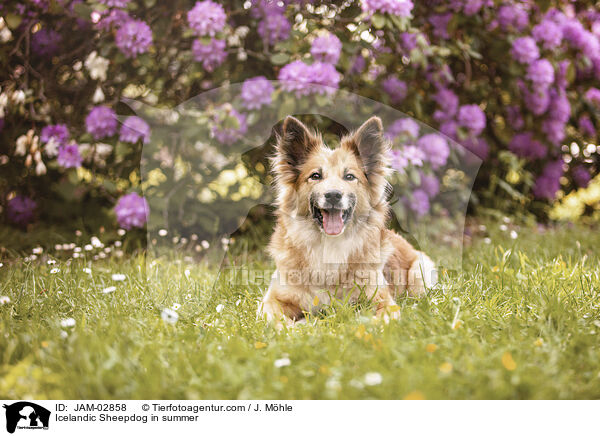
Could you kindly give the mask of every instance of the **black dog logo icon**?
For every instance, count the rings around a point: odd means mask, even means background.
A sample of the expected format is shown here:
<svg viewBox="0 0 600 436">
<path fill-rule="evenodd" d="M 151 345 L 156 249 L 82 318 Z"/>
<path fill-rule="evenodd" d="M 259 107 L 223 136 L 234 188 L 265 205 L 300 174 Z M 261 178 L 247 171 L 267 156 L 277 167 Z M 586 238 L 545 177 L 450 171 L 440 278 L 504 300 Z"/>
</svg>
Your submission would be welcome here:
<svg viewBox="0 0 600 436">
<path fill-rule="evenodd" d="M 19 428 L 36 429 L 48 429 L 50 416 L 51 412 L 43 407 L 31 402 L 22 401 L 7 405 L 2 405 L 6 410 L 6 426 L 8 433 L 14 433 L 18 425 Z"/>
</svg>

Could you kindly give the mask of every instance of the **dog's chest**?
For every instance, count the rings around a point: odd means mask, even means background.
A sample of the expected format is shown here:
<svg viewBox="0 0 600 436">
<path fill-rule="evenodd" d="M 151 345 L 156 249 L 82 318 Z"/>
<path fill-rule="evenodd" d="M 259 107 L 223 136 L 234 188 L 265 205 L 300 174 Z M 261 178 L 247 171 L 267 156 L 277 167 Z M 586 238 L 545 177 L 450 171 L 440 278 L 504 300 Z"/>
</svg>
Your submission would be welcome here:
<svg viewBox="0 0 600 436">
<path fill-rule="evenodd" d="M 307 253 L 308 263 L 313 270 L 336 270 L 347 268 L 349 258 L 351 254 L 356 248 L 351 240 L 339 238 L 322 238 L 317 244 L 313 245 Z"/>
</svg>

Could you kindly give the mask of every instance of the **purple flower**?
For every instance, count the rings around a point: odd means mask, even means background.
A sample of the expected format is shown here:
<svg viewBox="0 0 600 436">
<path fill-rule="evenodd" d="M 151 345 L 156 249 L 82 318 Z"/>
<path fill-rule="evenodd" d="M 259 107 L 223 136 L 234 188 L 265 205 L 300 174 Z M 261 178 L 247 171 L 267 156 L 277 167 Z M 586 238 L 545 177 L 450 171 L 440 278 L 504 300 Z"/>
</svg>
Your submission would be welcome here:
<svg viewBox="0 0 600 436">
<path fill-rule="evenodd" d="M 563 34 L 561 27 L 552 21 L 547 19 L 545 19 L 537 25 L 532 29 L 532 35 L 535 40 L 543 45 L 544 48 L 548 49 L 552 49 L 557 47 L 561 45 Z"/>
<path fill-rule="evenodd" d="M 42 28 L 31 36 L 31 49 L 36 55 L 43 56 L 53 56 L 57 52 L 62 41 L 61 35 L 55 30 L 46 28 Z"/>
<path fill-rule="evenodd" d="M 550 102 L 550 95 L 547 89 L 538 89 L 532 92 L 523 86 L 522 91 L 524 95 L 525 106 L 535 115 L 540 115 L 546 112 L 549 106 Z"/>
<path fill-rule="evenodd" d="M 583 166 L 578 166 L 572 170 L 573 181 L 574 180 L 578 187 L 582 188 L 586 188 L 591 180 L 591 176 L 588 170 Z"/>
<path fill-rule="evenodd" d="M 197 36 L 214 36 L 224 28 L 226 20 L 226 15 L 222 6 L 210 0 L 196 2 L 195 6 L 187 13 L 187 18 L 189 25 Z"/>
<path fill-rule="evenodd" d="M 408 205 L 411 210 L 416 213 L 416 215 L 420 217 L 425 215 L 430 209 L 430 204 L 428 194 L 422 190 L 418 189 L 412 192 L 411 197 L 413 198 L 407 200 Z"/>
<path fill-rule="evenodd" d="M 147 52 L 149 47 L 152 43 L 152 32 L 149 26 L 142 20 L 130 20 L 126 22 L 116 31 L 115 42 L 120 51 L 126 55 L 126 57 L 133 58 L 140 54 Z"/>
<path fill-rule="evenodd" d="M 225 40 L 223 40 L 212 38 L 206 45 L 202 40 L 198 39 L 194 40 L 192 48 L 193 56 L 196 61 L 201 62 L 205 70 L 211 72 L 225 61 L 227 57 L 226 46 Z"/>
<path fill-rule="evenodd" d="M 511 53 L 514 59 L 521 63 L 528 64 L 539 58 L 540 55 L 539 50 L 534 39 L 530 37 L 520 37 L 513 41 Z"/>
<path fill-rule="evenodd" d="M 247 109 L 259 109 L 261 106 L 270 104 L 272 101 L 272 95 L 274 88 L 270 81 L 263 76 L 258 76 L 247 80 L 242 85 L 240 94 L 244 107 Z"/>
<path fill-rule="evenodd" d="M 480 11 L 483 6 L 484 1 L 482 0 L 466 0 L 462 3 L 464 3 L 463 10 L 466 16 L 470 16 L 474 15 Z"/>
<path fill-rule="evenodd" d="M 444 14 L 432 15 L 428 18 L 433 27 L 433 35 L 439 38 L 446 39 L 450 36 L 448 32 L 448 25 L 452 17 L 451 13 Z"/>
<path fill-rule="evenodd" d="M 411 17 L 411 12 L 414 6 L 412 0 L 362 0 L 362 10 L 370 14 L 377 13 L 389 13 L 390 15 L 394 15 L 402 17 Z"/>
<path fill-rule="evenodd" d="M 97 106 L 91 110 L 86 119 L 86 130 L 92 135 L 94 139 L 98 140 L 115 134 L 117 130 L 117 122 L 116 113 L 111 109 L 105 106 Z"/>
<path fill-rule="evenodd" d="M 450 152 L 448 144 L 445 138 L 435 133 L 431 133 L 423 136 L 419 139 L 417 144 L 420 149 L 424 152 L 432 167 L 435 169 L 439 168 L 446 164 Z"/>
<path fill-rule="evenodd" d="M 569 100 L 564 90 L 558 91 L 552 89 L 550 92 L 550 96 L 552 103 L 548 111 L 549 118 L 565 123 L 569 120 L 571 112 L 571 108 Z"/>
<path fill-rule="evenodd" d="M 555 198 L 557 192 L 560 188 L 560 178 L 563 172 L 563 162 L 560 160 L 548 163 L 540 176 L 536 179 L 533 191 L 535 197 L 543 199 L 552 200 Z"/>
<path fill-rule="evenodd" d="M 67 145 L 61 145 L 58 150 L 58 154 L 57 161 L 60 166 L 64 168 L 76 168 L 80 167 L 83 160 L 79 152 L 78 144 L 71 144 Z"/>
<path fill-rule="evenodd" d="M 98 23 L 98 27 L 102 30 L 108 31 L 113 25 L 118 28 L 133 19 L 125 11 L 117 9 L 111 9 L 104 14 L 101 19 Z"/>
<path fill-rule="evenodd" d="M 405 54 L 409 54 L 413 49 L 417 48 L 417 35 L 418 34 L 414 33 L 403 32 L 400 36 L 401 45 L 403 50 Z"/>
<path fill-rule="evenodd" d="M 133 192 L 132 193 L 122 196 L 117 203 L 114 209 L 119 227 L 129 230 L 135 227 L 142 228 L 147 221 L 149 213 L 149 209 L 148 204 L 145 198 L 140 196 L 137 193 Z"/>
<path fill-rule="evenodd" d="M 536 140 L 531 132 L 522 132 L 514 135 L 508 146 L 509 150 L 519 157 L 530 159 L 539 159 L 544 158 L 547 154 L 547 148 L 540 142 Z"/>
<path fill-rule="evenodd" d="M 215 116 L 213 122 L 212 133 L 219 142 L 226 145 L 230 145 L 242 138 L 247 131 L 246 115 L 241 114 L 231 107 L 221 109 Z"/>
<path fill-rule="evenodd" d="M 310 93 L 307 85 L 310 81 L 309 73 L 310 67 L 299 59 L 284 66 L 280 71 L 278 75 L 278 80 L 283 81 L 282 88 L 289 92 L 295 92 L 297 96 L 306 95 Z"/>
<path fill-rule="evenodd" d="M 440 112 L 435 120 L 439 121 L 446 120 L 452 118 L 456 113 L 458 108 L 459 102 L 458 96 L 452 91 L 446 88 L 442 88 L 437 92 L 435 96 L 435 100 L 440 108 Z"/>
<path fill-rule="evenodd" d="M 407 94 L 407 86 L 405 82 L 393 76 L 388 76 L 382 83 L 382 87 L 386 94 L 388 94 L 392 103 L 398 103 L 402 102 L 405 98 Z"/>
<path fill-rule="evenodd" d="M 588 31 L 585 31 L 582 36 L 581 40 L 578 47 L 581 51 L 587 58 L 592 59 L 597 58 L 600 54 L 600 42 L 597 36 Z"/>
<path fill-rule="evenodd" d="M 515 130 L 521 130 L 524 126 L 524 120 L 519 106 L 509 106 L 507 109 L 507 120 L 510 126 Z"/>
<path fill-rule="evenodd" d="M 593 87 L 588 89 L 588 90 L 585 94 L 585 99 L 587 100 L 591 103 L 595 105 L 600 106 L 600 89 L 594 88 Z"/>
<path fill-rule="evenodd" d="M 332 93 L 339 87 L 339 83 L 341 76 L 333 65 L 327 63 L 315 62 L 308 68 L 309 77 L 309 81 L 328 88 L 336 88 L 334 89 L 329 89 L 315 88 L 314 91 L 318 93 Z"/>
<path fill-rule="evenodd" d="M 135 116 L 129 116 L 123 123 L 120 130 L 119 140 L 125 142 L 133 143 L 137 143 L 141 139 L 144 144 L 148 144 L 150 137 L 150 127 L 142 118 Z"/>
<path fill-rule="evenodd" d="M 566 130 L 566 123 L 562 121 L 550 118 L 543 121 L 542 124 L 541 129 L 544 133 L 546 137 L 551 143 L 555 144 L 559 144 L 565 139 L 566 135 L 565 128 Z"/>
<path fill-rule="evenodd" d="M 482 132 L 486 125 L 486 120 L 485 115 L 478 105 L 473 104 L 471 105 L 465 105 L 460 107 L 458 114 L 457 120 L 459 125 L 465 127 L 469 130 L 471 134 L 478 135 Z"/>
<path fill-rule="evenodd" d="M 462 145 L 468 150 L 480 159 L 482 160 L 486 160 L 488 156 L 489 152 L 489 146 L 487 142 L 482 138 L 474 138 L 470 137 L 472 138 L 468 138 L 462 142 Z M 470 161 L 474 161 L 471 156 L 467 156 Z"/>
<path fill-rule="evenodd" d="M 101 3 L 109 7 L 124 8 L 127 6 L 130 1 L 131 0 L 99 0 L 100 2 Z"/>
<path fill-rule="evenodd" d="M 360 55 L 356 55 L 351 63 L 351 67 L 349 69 L 348 73 L 351 74 L 359 74 L 363 72 L 366 66 L 366 60 Z"/>
<path fill-rule="evenodd" d="M 386 135 L 391 141 L 399 136 L 405 136 L 414 139 L 418 138 L 419 130 L 419 125 L 415 121 L 410 118 L 403 118 L 395 121 L 390 125 L 386 132 Z"/>
<path fill-rule="evenodd" d="M 320 61 L 333 64 L 333 65 L 337 64 L 341 53 L 342 43 L 336 35 L 330 33 L 325 35 L 315 38 L 312 43 L 310 52 L 314 59 Z"/>
<path fill-rule="evenodd" d="M 554 68 L 550 62 L 546 59 L 541 59 L 534 61 L 528 66 L 527 73 L 527 77 L 532 83 L 538 87 L 547 88 L 554 82 Z"/>
<path fill-rule="evenodd" d="M 289 37 L 291 29 L 291 25 L 283 13 L 266 13 L 259 23 L 257 29 L 258 33 L 267 45 L 273 45 L 278 42 L 286 39 Z"/>
<path fill-rule="evenodd" d="M 445 135 L 451 138 L 456 138 L 457 128 L 458 130 L 458 125 L 456 121 L 452 120 L 449 120 L 442 123 L 439 128 L 440 132 Z"/>
<path fill-rule="evenodd" d="M 407 166 L 411 165 L 416 166 L 422 166 L 425 158 L 424 152 L 418 148 L 414 146 L 406 146 L 401 149 L 397 150 L 393 150 L 390 152 L 391 162 L 391 167 L 395 170 L 399 172 L 404 170 Z"/>
<path fill-rule="evenodd" d="M 503 30 L 511 30 L 511 28 L 518 31 L 522 31 L 529 24 L 528 12 L 519 5 L 507 4 L 500 7 L 498 11 L 497 19 L 500 26 Z"/>
<path fill-rule="evenodd" d="M 35 201 L 27 197 L 21 195 L 17 195 L 8 202 L 6 211 L 8 219 L 15 224 L 24 226 L 34 220 L 34 213 L 37 206 Z"/>
<path fill-rule="evenodd" d="M 580 117 L 578 125 L 580 130 L 583 134 L 588 136 L 593 137 L 596 135 L 596 131 L 595 127 L 593 123 L 588 115 L 584 115 Z"/>
<path fill-rule="evenodd" d="M 421 171 L 420 174 L 420 183 L 419 188 L 427 194 L 429 198 L 435 197 L 439 192 L 440 188 L 440 184 L 437 177 L 434 175 L 428 175 Z"/>
<path fill-rule="evenodd" d="M 308 94 L 322 91 L 322 89 L 309 86 L 313 83 L 333 88 L 337 88 L 341 77 L 333 65 L 319 62 L 310 65 L 298 60 L 284 66 L 279 72 L 278 79 L 283 82 L 282 88 L 289 92 L 293 92 L 298 96 L 308 95 Z"/>
<path fill-rule="evenodd" d="M 60 145 L 65 144 L 68 139 L 70 135 L 67 126 L 64 124 L 57 124 L 55 125 L 48 125 L 43 128 L 41 132 L 40 138 L 41 142 L 45 144 L 51 140 L 53 140 Z"/>
</svg>

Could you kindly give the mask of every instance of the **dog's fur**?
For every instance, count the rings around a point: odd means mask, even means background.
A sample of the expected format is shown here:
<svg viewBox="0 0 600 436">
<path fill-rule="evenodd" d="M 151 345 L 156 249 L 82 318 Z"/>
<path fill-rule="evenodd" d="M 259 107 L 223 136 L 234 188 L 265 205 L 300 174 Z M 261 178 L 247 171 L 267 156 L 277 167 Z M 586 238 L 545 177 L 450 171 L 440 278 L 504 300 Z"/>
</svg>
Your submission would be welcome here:
<svg viewBox="0 0 600 436">
<path fill-rule="evenodd" d="M 398 316 L 394 298 L 402 294 L 421 297 L 427 288 L 435 284 L 435 266 L 427 256 L 413 248 L 404 238 L 385 227 L 389 212 L 389 206 L 386 200 L 386 177 L 389 172 L 387 154 L 389 146 L 384 137 L 381 120 L 377 117 L 370 118 L 355 132 L 342 138 L 339 148 L 331 149 L 324 144 L 321 136 L 311 131 L 296 118 L 289 116 L 284 121 L 282 135 L 277 138 L 276 155 L 271 159 L 277 193 L 277 224 L 269 246 L 269 251 L 276 264 L 277 270 L 259 308 L 259 314 L 280 326 L 284 323 L 290 325 L 301 318 L 305 312 L 316 312 L 321 304 L 328 304 L 331 298 L 346 298 L 355 299 L 363 292 L 377 303 L 377 315 Z"/>
</svg>

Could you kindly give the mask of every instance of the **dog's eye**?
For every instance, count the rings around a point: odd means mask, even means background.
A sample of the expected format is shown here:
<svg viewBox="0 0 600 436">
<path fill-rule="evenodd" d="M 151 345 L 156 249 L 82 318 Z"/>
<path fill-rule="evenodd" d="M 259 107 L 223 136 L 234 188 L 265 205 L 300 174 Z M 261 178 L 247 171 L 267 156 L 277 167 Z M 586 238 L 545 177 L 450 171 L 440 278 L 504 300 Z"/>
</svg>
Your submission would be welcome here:
<svg viewBox="0 0 600 436">
<path fill-rule="evenodd" d="M 348 181 L 352 181 L 356 179 L 356 175 L 355 177 L 354 175 L 349 173 L 344 176 L 344 179 Z"/>
<path fill-rule="evenodd" d="M 315 172 L 311 174 L 309 178 L 311 180 L 320 180 L 321 178 L 321 174 L 317 172 Z"/>
</svg>

